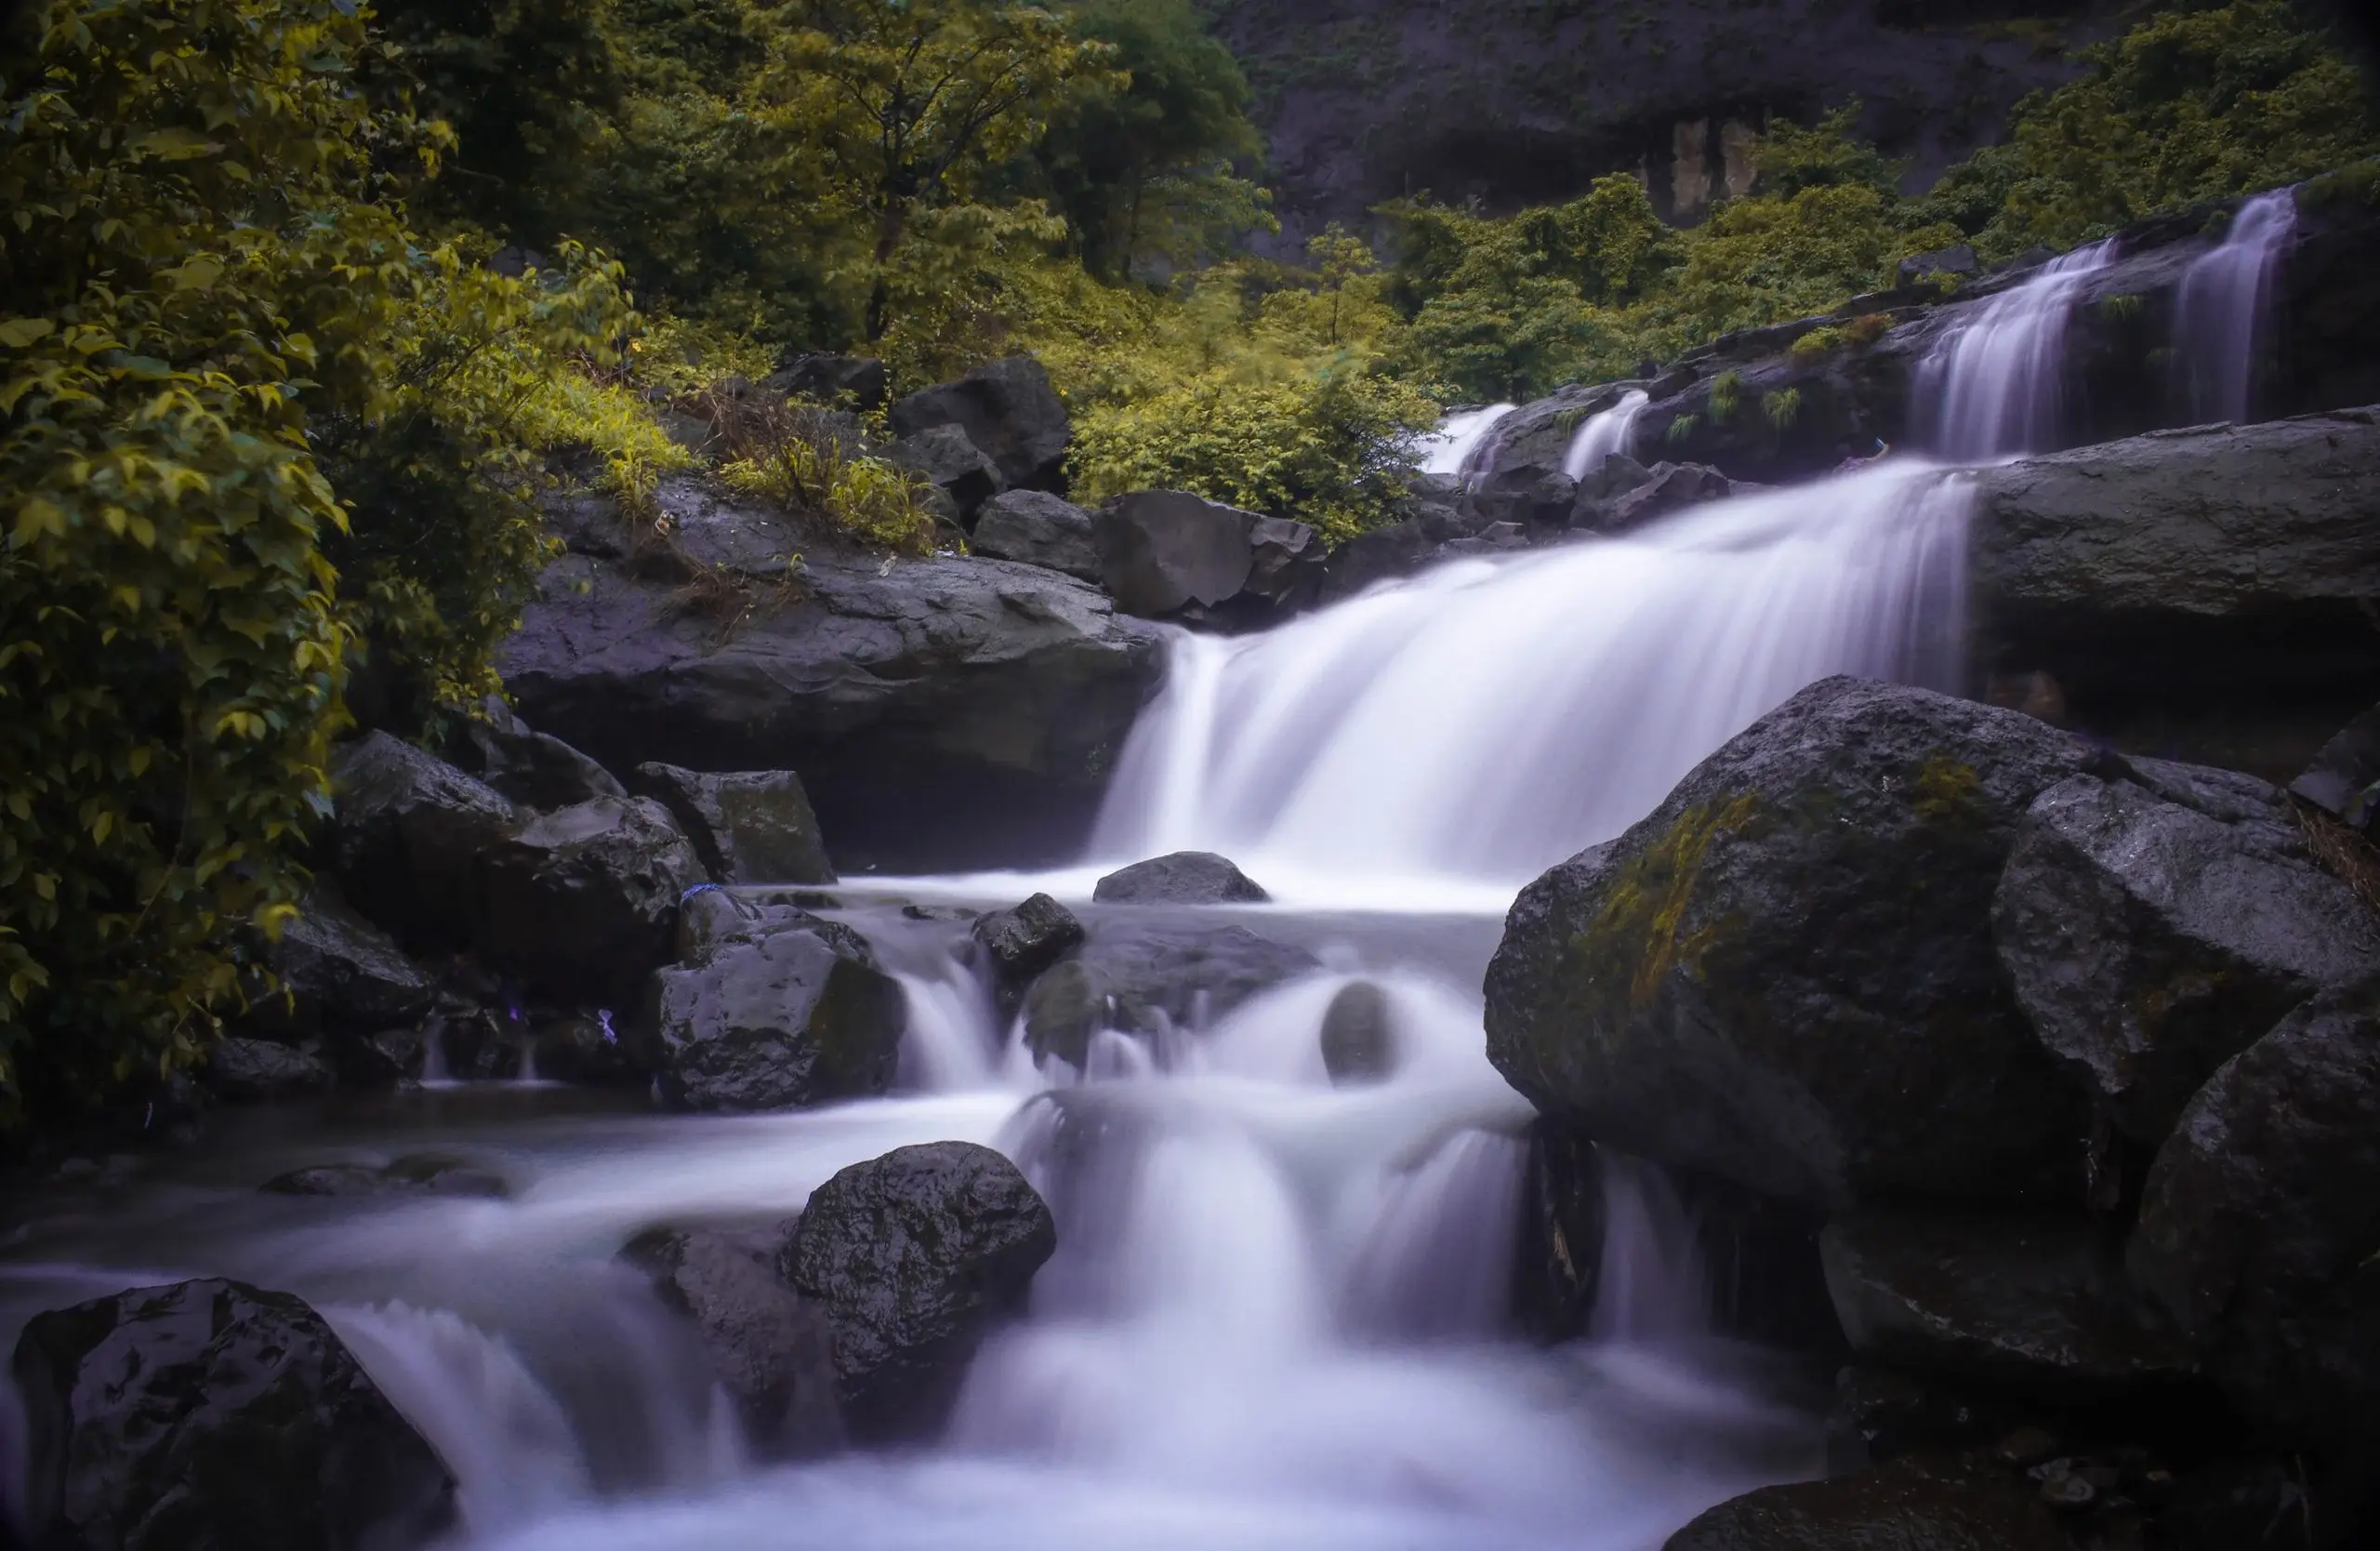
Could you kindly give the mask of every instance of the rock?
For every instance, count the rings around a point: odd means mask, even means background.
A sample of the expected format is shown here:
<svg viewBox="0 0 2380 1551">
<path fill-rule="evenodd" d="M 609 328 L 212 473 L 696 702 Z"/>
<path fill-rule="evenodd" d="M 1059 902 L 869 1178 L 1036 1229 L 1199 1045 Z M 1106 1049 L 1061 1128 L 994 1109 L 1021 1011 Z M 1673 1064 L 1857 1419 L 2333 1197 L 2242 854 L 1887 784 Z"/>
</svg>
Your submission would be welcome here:
<svg viewBox="0 0 2380 1551">
<path fill-rule="evenodd" d="M 1897 272 L 1900 285 L 1911 285 L 1936 274 L 1961 276 L 1976 274 L 1979 268 L 1977 257 L 1972 245 L 1963 244 L 1911 256 L 1900 260 Z"/>
<path fill-rule="evenodd" d="M 827 1311 L 845 1414 L 855 1436 L 871 1443 L 919 1438 L 939 1427 L 982 1338 L 996 1322 L 1022 1309 L 1033 1275 L 1056 1249 L 1055 1226 L 1048 1206 L 1010 1161 L 991 1149 L 963 1142 L 908 1147 L 840 1171 L 813 1192 L 785 1253 L 786 1277 L 804 1298 L 820 1302 Z"/>
<path fill-rule="evenodd" d="M 349 906 L 334 886 L 319 881 L 309 889 L 269 952 L 269 961 L 279 984 L 256 1011 L 275 1034 L 300 1041 L 319 1036 L 326 1027 L 349 1032 L 377 1030 L 417 1022 L 429 1009 L 437 990 L 434 981 L 407 958 L 394 941 Z"/>
<path fill-rule="evenodd" d="M 718 1380 L 737 1406 L 747 1436 L 765 1458 L 801 1458 L 832 1452 L 845 1442 L 838 1393 L 833 1326 L 823 1304 L 801 1296 L 783 1279 L 777 1265 L 787 1233 L 739 1233 L 712 1228 L 655 1228 L 640 1235 L 621 1251 L 621 1258 L 648 1274 L 664 1303 L 691 1319 Z"/>
<path fill-rule="evenodd" d="M 1890 1547 L 1897 1551 L 2072 1551 L 2055 1514 L 2021 1477 L 1958 1459 L 1907 1458 L 1845 1477 L 1761 1489 L 1722 1504 L 1699 1517 L 1665 1542 L 1664 1551 L 1841 1551 L 1846 1547 Z"/>
<path fill-rule="evenodd" d="M 1318 1041 L 1327 1071 L 1334 1086 L 1356 1085 L 1383 1080 L 1394 1073 L 1397 1059 L 1395 1037 L 1386 994 L 1375 982 L 1352 980 L 1334 996 L 1324 1016 Z"/>
<path fill-rule="evenodd" d="M 533 721 L 622 771 L 651 761 L 712 770 L 798 770 L 842 867 L 940 870 L 1030 863 L 1073 854 L 1088 837 L 1107 774 L 1162 670 L 1158 630 L 1118 614 L 1096 588 L 1040 567 L 967 556 L 865 563 L 810 554 L 800 594 L 759 610 L 729 638 L 672 603 L 672 584 L 635 575 L 628 563 L 569 555 L 552 567 L 499 660 L 511 693 Z M 761 524 L 764 514 L 739 509 L 716 520 Z M 980 822 L 987 810 L 1004 815 L 998 827 Z"/>
<path fill-rule="evenodd" d="M 933 427 L 957 426 L 987 457 L 1007 486 L 1064 492 L 1064 461 L 1072 435 L 1067 413 L 1039 362 L 1027 354 L 987 363 L 956 381 L 929 388 L 897 401 L 889 412 L 895 434 L 906 439 Z"/>
<path fill-rule="evenodd" d="M 1302 523 L 1270 517 L 1257 519 L 1250 528 L 1250 568 L 1241 597 L 1259 602 L 1275 614 L 1288 614 L 1310 606 L 1318 597 L 1327 563 L 1327 547 L 1316 530 Z"/>
<path fill-rule="evenodd" d="M 1868 1211 L 1837 1216 L 1820 1235 L 1821 1257 L 1833 1305 L 1856 1353 L 1873 1364 L 2033 1396 L 2069 1399 L 2105 1398 L 2188 1379 L 2196 1371 L 2190 1346 L 2145 1319 L 2103 1229 L 2086 1217 Z"/>
<path fill-rule="evenodd" d="M 498 696 L 490 696 L 483 704 L 481 716 L 467 722 L 452 741 L 452 762 L 517 804 L 535 810 L 552 810 L 600 798 L 624 798 L 627 794 L 621 784 L 595 762 L 557 738 L 531 731 Z"/>
<path fill-rule="evenodd" d="M 1516 1322 L 1529 1337 L 1547 1346 L 1585 1335 L 1600 1282 L 1606 1218 L 1601 1157 L 1592 1139 L 1540 1116 L 1531 1122 L 1514 1279 L 1514 1307 Z"/>
<path fill-rule="evenodd" d="M 1490 1059 L 1541 1110 L 1637 1155 L 1827 1209 L 1914 1199 L 2045 1202 L 2079 1200 L 2087 1118 L 2082 1093 L 2037 1041 L 2003 979 L 1990 934 L 1992 892 L 2034 797 L 2102 759 L 2085 744 L 2024 716 L 1917 689 L 1838 678 L 1809 686 L 1703 762 L 1646 821 L 1540 877 L 1517 899 L 1486 982 Z"/>
<path fill-rule="evenodd" d="M 789 770 L 706 774 L 663 763 L 646 763 L 636 768 L 637 791 L 661 802 L 686 834 L 708 876 L 724 884 L 833 883 L 837 877 L 826 852 L 817 821 L 799 776 Z"/>
<path fill-rule="evenodd" d="M 983 947 L 989 960 L 996 984 L 1002 991 L 1016 992 L 1085 939 L 1083 924 L 1056 899 L 1046 894 L 1036 894 L 1015 908 L 977 918 L 971 929 L 975 941 Z"/>
<path fill-rule="evenodd" d="M 606 1011 L 596 1016 L 570 1016 L 539 1027 L 529 1047 L 535 1075 L 538 1080 L 584 1086 L 600 1086 L 638 1080 L 643 1076 L 620 1038 L 612 1014 Z"/>
<path fill-rule="evenodd" d="M 1355 595 L 1377 584 L 1408 576 L 1423 568 L 1437 544 L 1418 519 L 1407 519 L 1385 527 L 1370 530 L 1341 544 L 1327 559 L 1318 602 L 1334 603 Z"/>
<path fill-rule="evenodd" d="M 704 962 L 724 943 L 754 941 L 774 931 L 813 924 L 816 919 L 796 906 L 753 900 L 715 886 L 701 886 L 690 892 L 681 901 L 676 940 L 676 959 L 684 965 Z"/>
<path fill-rule="evenodd" d="M 462 1160 L 429 1155 L 400 1158 L 384 1166 L 348 1163 L 311 1166 L 275 1176 L 259 1186 L 263 1193 L 310 1197 L 426 1197 L 508 1199 L 513 1191 L 501 1174 Z"/>
<path fill-rule="evenodd" d="M 430 1446 L 389 1402 L 326 1323 L 298 1297 L 212 1279 L 136 1290 L 34 1316 L 18 1341 L 12 1366 L 29 1432 L 26 1514 L 32 1544 L 46 1547 L 119 1547 L 167 1551 L 243 1551 L 266 1546 L 314 1551 L 423 1545 L 454 1523 L 456 1481 Z"/>
<path fill-rule="evenodd" d="M 481 860 L 517 828 L 519 819 L 511 803 L 492 789 L 410 744 L 376 731 L 339 750 L 334 763 L 335 815 L 329 842 L 331 867 L 363 914 L 414 945 L 454 945 L 468 940 L 478 919 Z"/>
<path fill-rule="evenodd" d="M 279 1042 L 243 1038 L 228 1038 L 212 1046 L 204 1076 L 207 1086 L 224 1099 L 234 1103 L 287 1100 L 335 1087 L 337 1075 L 316 1055 Z"/>
<path fill-rule="evenodd" d="M 703 879 L 696 854 L 661 804 L 648 800 L 600 799 L 536 817 L 496 849 L 487 861 L 485 948 L 490 957 L 568 1005 L 624 1005 L 633 998 L 648 973 L 669 959 L 680 897 Z"/>
<path fill-rule="evenodd" d="M 2012 986 L 2044 1045 L 2075 1066 L 2122 1132 L 2151 1148 L 2163 1140 L 2190 1096 L 2216 1067 L 2255 1040 L 2312 992 L 2380 967 L 2380 920 L 2313 858 L 2280 792 L 2251 777 L 2215 771 L 2186 771 L 2144 761 L 2135 766 L 2163 789 L 2079 776 L 2042 794 L 2027 815 L 1994 901 L 1993 934 Z"/>
<path fill-rule="evenodd" d="M 976 555 L 1041 566 L 1098 585 L 1104 577 L 1092 513 L 1054 495 L 1036 490 L 1011 490 L 991 497 L 977 516 L 968 543 Z"/>
<path fill-rule="evenodd" d="M 1140 491 L 1110 499 L 1096 513 L 1095 529 L 1104 586 L 1120 610 L 1149 618 L 1166 617 L 1192 606 L 1214 608 L 1238 596 L 1249 582 L 1254 563 L 1250 541 L 1258 516 L 1181 491 Z"/>
<path fill-rule="evenodd" d="M 1580 500 L 1573 519 L 1574 524 L 1606 532 L 1623 532 L 1656 518 L 1730 495 L 1734 487 L 1726 476 L 1708 465 L 1659 462 L 1645 472 L 1645 479 L 1600 501 Z"/>
<path fill-rule="evenodd" d="M 1226 858 L 1210 853 L 1183 852 L 1135 863 L 1100 879 L 1094 888 L 1094 902 L 1105 904 L 1200 904 L 1268 902 L 1270 895 Z"/>
<path fill-rule="evenodd" d="M 702 1111 L 760 1111 L 800 1107 L 881 1094 L 894 1081 L 906 1003 L 900 986 L 878 967 L 865 942 L 846 928 L 813 918 L 807 923 L 715 945 L 699 961 L 662 970 L 653 976 L 631 1050 L 641 1065 L 658 1073 L 663 1097 L 674 1107 Z"/>
<path fill-rule="evenodd" d="M 1237 926 L 1216 927 L 1161 921 L 1095 922 L 1085 943 L 1033 982 L 1023 1001 L 1027 1042 L 1037 1056 L 1057 1056 L 1079 1069 L 1087 1066 L 1091 1037 L 1102 1029 L 1147 1034 L 1207 1027 L 1252 996 L 1320 968 L 1315 957 Z"/>
<path fill-rule="evenodd" d="M 799 352 L 785 357 L 778 371 L 763 380 L 761 387 L 782 397 L 804 399 L 829 405 L 848 404 L 860 412 L 880 409 L 887 399 L 889 384 L 887 370 L 881 360 L 819 352 Z"/>
<path fill-rule="evenodd" d="M 954 423 L 931 427 L 904 437 L 881 449 L 880 456 L 888 462 L 920 475 L 947 497 L 961 525 L 971 524 L 983 504 L 1005 488 L 999 471 L 969 439 L 966 431 Z"/>
<path fill-rule="evenodd" d="M 428 1036 L 422 1027 L 403 1027 L 368 1034 L 333 1034 L 324 1041 L 323 1054 L 342 1084 L 362 1088 L 387 1089 L 421 1079 L 427 1067 Z"/>
<path fill-rule="evenodd" d="M 2205 1345 L 2207 1368 L 2235 1406 L 2255 1422 L 2298 1429 L 2328 1451 L 2347 1442 L 2374 1448 L 2370 1419 L 2380 1412 L 2380 982 L 2368 980 L 2313 999 L 2218 1069 L 2190 1102 L 2150 1169 L 2126 1260 L 2135 1279 L 2185 1331 Z"/>
<path fill-rule="evenodd" d="M 2006 1402 L 1982 1401 L 1901 1372 L 1855 1365 L 1842 1370 L 1837 1376 L 1835 1401 L 1827 1423 L 1828 1475 L 1844 1476 L 1915 1452 L 1936 1452 L 1973 1448 L 2007 1435 L 2016 1414 Z"/>
<path fill-rule="evenodd" d="M 2380 815 L 2380 706 L 2356 718 L 2322 747 L 2309 765 L 2289 786 L 2290 792 L 2332 815 L 2353 829 L 2369 831 L 2376 815 Z"/>
</svg>

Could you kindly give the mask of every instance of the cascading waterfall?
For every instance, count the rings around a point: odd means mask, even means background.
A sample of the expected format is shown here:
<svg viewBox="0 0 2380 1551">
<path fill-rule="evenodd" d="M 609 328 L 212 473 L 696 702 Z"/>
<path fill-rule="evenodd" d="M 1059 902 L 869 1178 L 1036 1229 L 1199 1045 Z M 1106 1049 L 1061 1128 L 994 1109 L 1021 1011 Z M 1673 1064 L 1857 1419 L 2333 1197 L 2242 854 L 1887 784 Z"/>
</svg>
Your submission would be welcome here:
<svg viewBox="0 0 2380 1551">
<path fill-rule="evenodd" d="M 1643 390 L 1628 390 L 1618 404 L 1587 418 L 1579 428 L 1566 451 L 1562 471 L 1576 482 L 1601 469 L 1607 457 L 1630 453 L 1635 423 L 1649 402 L 1649 395 Z"/>
<path fill-rule="evenodd" d="M 1421 473 L 1469 480 L 1482 453 L 1492 445 L 1492 434 L 1499 422 L 1514 410 L 1515 404 L 1503 403 L 1448 415 L 1435 433 L 1417 444 L 1415 450 Z"/>
<path fill-rule="evenodd" d="M 1941 338 L 1920 365 L 1916 381 L 1916 423 L 1925 427 L 1929 450 L 1957 463 L 1978 463 L 2031 452 L 2056 450 L 2064 427 L 2065 338 L 2074 302 L 2089 280 L 2113 261 L 2112 240 L 2079 248 L 2044 265 L 2027 280 L 1991 298 Z"/>
<path fill-rule="evenodd" d="M 2202 422 L 2245 423 L 2250 418 L 2258 338 L 2281 258 L 2295 232 L 2296 208 L 2294 192 L 2286 188 L 2256 196 L 2242 204 L 2224 242 L 2191 263 L 2179 289 L 2175 331 L 2192 417 Z"/>
</svg>

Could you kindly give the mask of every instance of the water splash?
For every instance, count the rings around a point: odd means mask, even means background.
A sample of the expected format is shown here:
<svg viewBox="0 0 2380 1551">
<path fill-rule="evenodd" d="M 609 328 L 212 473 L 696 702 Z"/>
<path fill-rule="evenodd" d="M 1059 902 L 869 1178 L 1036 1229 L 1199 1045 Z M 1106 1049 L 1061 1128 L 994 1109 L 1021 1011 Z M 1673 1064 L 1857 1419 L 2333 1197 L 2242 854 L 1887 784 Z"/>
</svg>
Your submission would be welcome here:
<svg viewBox="0 0 2380 1551">
<path fill-rule="evenodd" d="M 2294 192 L 2285 188 L 2251 198 L 2241 207 L 2224 242 L 2191 263 L 2179 289 L 2175 330 L 2191 413 L 2197 421 L 2243 423 L 2250 419 L 2258 336 L 2268 313 L 2276 271 L 2295 231 L 2296 208 Z"/>
<path fill-rule="evenodd" d="M 2058 447 L 2066 429 L 2064 382 L 2068 325 L 2076 298 L 2085 285 L 2114 259 L 2113 240 L 2076 249 L 2045 264 L 2029 278 L 1964 313 L 1920 364 L 1916 383 L 1917 418 L 1934 453 L 1956 463 L 1977 463 Z"/>
<path fill-rule="evenodd" d="M 1601 469 L 1607 457 L 1631 453 L 1635 424 L 1649 402 L 1649 395 L 1642 390 L 1630 390 L 1613 406 L 1590 417 L 1580 425 L 1566 451 L 1562 471 L 1574 481 L 1581 480 Z"/>
<path fill-rule="evenodd" d="M 1421 473 L 1468 480 L 1476 472 L 1475 465 L 1481 454 L 1490 445 L 1490 436 L 1498 423 L 1515 409 L 1515 404 L 1503 403 L 1449 415 L 1434 433 L 1418 441 L 1413 450 Z"/>
</svg>

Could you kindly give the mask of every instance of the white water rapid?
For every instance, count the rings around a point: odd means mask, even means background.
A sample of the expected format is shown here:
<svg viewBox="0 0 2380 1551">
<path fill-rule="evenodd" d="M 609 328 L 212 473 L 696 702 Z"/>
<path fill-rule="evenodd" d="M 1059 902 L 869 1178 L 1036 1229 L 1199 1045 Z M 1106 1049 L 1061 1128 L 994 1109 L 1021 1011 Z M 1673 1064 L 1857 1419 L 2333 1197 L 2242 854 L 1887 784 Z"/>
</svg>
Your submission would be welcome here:
<svg viewBox="0 0 2380 1551">
<path fill-rule="evenodd" d="M 1435 431 L 1415 445 L 1416 459 L 1422 474 L 1468 480 L 1474 471 L 1474 463 L 1488 445 L 1496 425 L 1517 406 L 1508 403 L 1462 411 L 1448 417 Z"/>
<path fill-rule="evenodd" d="M 1580 425 L 1566 451 L 1562 471 L 1575 482 L 1602 468 L 1606 457 L 1615 454 L 1627 455 L 1631 449 L 1635 423 L 1649 402 L 1649 395 L 1643 390 L 1629 390 L 1616 405 L 1590 417 Z"/>
<path fill-rule="evenodd" d="M 1530 1113 L 1484 1057 L 1480 979 L 1515 888 L 1548 864 L 1633 823 L 1700 758 L 1806 683 L 1835 671 L 1958 684 L 1968 480 L 1961 471 L 1903 457 L 1810 485 L 1714 502 L 1616 538 L 1442 565 L 1251 638 L 1174 635 L 1169 680 L 1125 749 L 1091 857 L 1051 874 L 855 881 L 832 896 L 906 991 L 909 1026 L 895 1094 L 814 1111 L 736 1118 L 654 1115 L 640 1095 L 461 1081 L 306 1111 L 249 1111 L 200 1149 L 57 1183 L 0 1237 L 0 1339 L 37 1310 L 193 1274 L 238 1277 L 311 1299 L 457 1474 L 468 1551 L 1651 1551 L 1698 1511 L 1739 1491 L 1818 1471 L 1817 1406 L 1797 1368 L 1714 1335 L 1715 1289 L 1679 1194 L 1650 1166 L 1608 1160 L 1599 1291 L 1583 1340 L 1546 1352 L 1519 1344 L 1506 1328 Z M 616 1255 L 654 1225 L 781 1225 L 833 1172 L 906 1144 L 949 1138 L 1003 1148 L 1052 1203 L 1060 1239 L 1024 1315 L 979 1353 L 943 1439 L 909 1452 L 776 1464 L 756 1459 L 690 1331 Z M 1098 1032 L 1081 1071 L 1037 1062 L 974 965 L 963 907 L 998 908 L 1046 887 L 1102 925 L 1243 926 L 1314 955 L 1318 970 L 1157 1035 Z M 2057 340 L 2074 282 L 2100 254 L 2065 259 L 1978 312 L 1930 374 L 1949 447 L 1980 457 L 2052 438 Z M 507 1180 L 509 1199 L 315 1199 L 259 1193 L 259 1182 L 303 1164 L 391 1160 L 431 1150 Z M 1275 894 L 1266 907 L 1097 907 L 1091 884 L 1115 864 L 1188 846 L 1225 852 Z M 1359 978 L 1380 988 L 1394 1071 L 1368 1086 L 1333 1086 L 1317 1039 L 1334 998 Z M 1474 470 L 1503 405 L 1450 424 L 1430 456 L 1445 471 Z M 1582 427 L 1587 454 L 1622 449 L 1640 401 Z M 0 1436 L 21 1428 L 0 1390 Z"/>
<path fill-rule="evenodd" d="M 2175 334 L 2192 416 L 2200 421 L 2243 423 L 2250 418 L 2258 336 L 2265 319 L 2278 264 L 2295 230 L 2296 211 L 2294 191 L 2282 189 L 2256 196 L 2242 204 L 2224 242 L 2194 261 L 2183 280 L 2177 300 Z"/>
<path fill-rule="evenodd" d="M 2078 295 L 2085 284 L 2115 258 L 2112 241 L 2095 244 L 2053 259 L 2021 283 L 1988 299 L 1938 339 L 1917 371 L 1914 424 L 1924 427 L 1929 450 L 1954 462 L 1976 463 L 2032 452 L 2055 450 L 2064 423 L 2064 378 L 2066 328 Z"/>
</svg>

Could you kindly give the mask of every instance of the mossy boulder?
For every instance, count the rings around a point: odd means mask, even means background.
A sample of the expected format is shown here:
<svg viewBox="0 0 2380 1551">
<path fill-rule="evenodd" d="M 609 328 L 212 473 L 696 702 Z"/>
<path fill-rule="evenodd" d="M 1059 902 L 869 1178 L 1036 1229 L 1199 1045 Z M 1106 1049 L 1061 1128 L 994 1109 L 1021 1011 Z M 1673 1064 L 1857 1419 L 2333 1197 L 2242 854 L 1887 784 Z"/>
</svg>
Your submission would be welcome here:
<svg viewBox="0 0 2380 1551">
<path fill-rule="evenodd" d="M 2041 791 L 2103 762 L 2088 745 L 2023 715 L 1903 686 L 1835 677 L 1806 688 L 1707 759 L 1646 819 L 1620 837 L 1556 867 L 1521 893 L 1486 980 L 1489 1056 L 1538 1107 L 1627 1151 L 1825 1208 L 1929 1199 L 2017 1202 L 2076 1200 L 2082 1187 L 2087 1112 L 2081 1089 L 2034 1038 L 1993 954 L 1993 893 L 2025 814 Z"/>
</svg>

